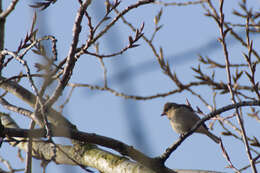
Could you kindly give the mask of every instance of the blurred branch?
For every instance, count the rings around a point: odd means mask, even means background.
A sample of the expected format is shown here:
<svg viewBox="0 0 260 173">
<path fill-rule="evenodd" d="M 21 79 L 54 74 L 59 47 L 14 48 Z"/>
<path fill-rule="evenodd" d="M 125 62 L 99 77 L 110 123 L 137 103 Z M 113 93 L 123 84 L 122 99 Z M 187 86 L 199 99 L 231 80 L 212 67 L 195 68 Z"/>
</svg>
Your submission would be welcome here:
<svg viewBox="0 0 260 173">
<path fill-rule="evenodd" d="M 50 5 L 55 3 L 57 0 L 42 0 L 42 2 L 36 2 L 35 4 L 31 5 L 30 6 L 34 8 L 41 8 L 41 10 L 43 10 L 47 9 Z"/>
<path fill-rule="evenodd" d="M 24 171 L 24 169 L 16 169 L 12 168 L 12 167 L 9 161 L 7 160 L 6 160 L 0 156 L 0 162 L 4 164 L 9 170 L 10 171 L 5 171 L 0 168 L 0 172 L 3 173 L 12 173 Z"/>
</svg>

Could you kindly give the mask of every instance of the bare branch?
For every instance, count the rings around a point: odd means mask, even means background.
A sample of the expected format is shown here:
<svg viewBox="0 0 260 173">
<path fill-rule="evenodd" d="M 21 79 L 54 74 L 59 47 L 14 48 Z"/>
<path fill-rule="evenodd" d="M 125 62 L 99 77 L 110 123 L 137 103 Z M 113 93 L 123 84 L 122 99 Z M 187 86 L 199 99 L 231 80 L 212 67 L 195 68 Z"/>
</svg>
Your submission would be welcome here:
<svg viewBox="0 0 260 173">
<path fill-rule="evenodd" d="M 231 76 L 230 67 L 229 56 L 225 39 L 226 35 L 226 33 L 230 30 L 224 30 L 224 19 L 223 8 L 224 0 L 220 0 L 220 8 L 219 6 L 220 17 L 218 16 L 217 15 L 215 11 L 213 9 L 216 18 L 219 19 L 215 22 L 217 22 L 220 30 L 221 37 L 219 40 L 222 45 L 225 57 L 226 69 L 227 72 L 228 86 L 231 96 L 232 101 L 235 105 L 236 103 L 236 101 L 233 89 L 231 85 Z M 254 162 L 252 159 L 251 151 L 250 151 L 248 142 L 245 129 L 244 126 L 244 124 L 237 108 L 236 109 L 236 116 L 242 130 L 243 141 L 244 141 L 247 154 L 248 154 L 248 158 L 250 162 L 252 169 L 253 172 L 255 173 L 257 172 L 256 169 Z"/>
<path fill-rule="evenodd" d="M 77 59 L 75 57 L 77 45 L 79 40 L 79 36 L 81 29 L 81 24 L 84 13 L 91 1 L 92 0 L 85 0 L 83 4 L 81 6 L 76 17 L 76 18 L 73 29 L 73 38 L 72 42 L 68 55 L 66 62 L 66 64 L 61 81 L 59 81 L 59 83 L 54 92 L 52 96 L 46 101 L 45 106 L 48 108 L 53 105 L 60 96 L 61 95 L 69 80 L 72 74 L 73 69 L 75 65 Z"/>
<path fill-rule="evenodd" d="M 16 5 L 19 0 L 12 0 L 12 1 L 9 5 L 7 9 L 5 11 L 1 12 L 0 16 L 0 20 L 5 18 L 14 10 Z"/>
<path fill-rule="evenodd" d="M 43 123 L 42 119 L 40 119 L 34 114 L 30 111 L 26 109 L 15 106 L 11 104 L 6 100 L 4 98 L 0 98 L 0 104 L 6 108 L 7 109 L 15 112 L 19 114 L 24 115 L 31 119 L 35 122 L 42 127 L 43 127 Z"/>
<path fill-rule="evenodd" d="M 208 0 L 199 0 L 197 1 L 193 1 L 181 2 L 177 3 L 179 2 L 171 2 L 167 3 L 160 1 L 156 1 L 153 3 L 166 6 L 182 6 L 195 5 L 203 3 L 207 1 Z"/>
</svg>

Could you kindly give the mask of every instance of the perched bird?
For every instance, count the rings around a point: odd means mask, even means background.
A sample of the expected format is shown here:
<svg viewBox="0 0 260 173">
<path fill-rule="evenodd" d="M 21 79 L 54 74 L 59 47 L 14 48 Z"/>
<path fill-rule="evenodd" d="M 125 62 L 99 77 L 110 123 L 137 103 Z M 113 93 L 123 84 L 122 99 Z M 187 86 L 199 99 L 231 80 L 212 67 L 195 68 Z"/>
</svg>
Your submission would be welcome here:
<svg viewBox="0 0 260 173">
<path fill-rule="evenodd" d="M 182 104 L 171 103 L 167 103 L 164 105 L 164 109 L 162 114 L 160 115 L 162 116 L 167 115 L 168 118 L 173 129 L 178 133 L 182 135 L 183 134 L 189 131 L 196 123 L 196 122 L 200 120 L 199 116 L 198 116 L 190 106 Z M 211 138 L 214 142 L 219 143 L 221 139 L 210 132 L 209 133 L 207 126 L 203 123 L 195 132 L 204 134 Z"/>
</svg>

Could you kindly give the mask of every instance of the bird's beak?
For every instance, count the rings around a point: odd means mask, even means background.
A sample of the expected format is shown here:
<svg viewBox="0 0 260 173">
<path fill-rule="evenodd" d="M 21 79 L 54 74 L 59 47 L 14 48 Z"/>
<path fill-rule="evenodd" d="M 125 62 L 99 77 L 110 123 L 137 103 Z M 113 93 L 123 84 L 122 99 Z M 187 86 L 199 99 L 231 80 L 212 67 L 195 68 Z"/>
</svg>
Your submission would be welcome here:
<svg viewBox="0 0 260 173">
<path fill-rule="evenodd" d="M 164 111 L 161 115 L 161 116 L 165 116 L 166 114 Z"/>
</svg>

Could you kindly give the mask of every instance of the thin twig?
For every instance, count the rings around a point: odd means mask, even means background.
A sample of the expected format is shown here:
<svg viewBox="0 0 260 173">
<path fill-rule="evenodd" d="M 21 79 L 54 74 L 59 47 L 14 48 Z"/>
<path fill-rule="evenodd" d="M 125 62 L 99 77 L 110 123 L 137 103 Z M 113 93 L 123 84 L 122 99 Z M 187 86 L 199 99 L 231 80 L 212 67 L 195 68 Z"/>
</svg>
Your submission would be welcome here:
<svg viewBox="0 0 260 173">
<path fill-rule="evenodd" d="M 6 108 L 7 109 L 11 111 L 13 111 L 17 113 L 25 116 L 31 119 L 35 122 L 40 126 L 42 126 L 42 120 L 41 120 L 34 114 L 30 111 L 24 108 L 18 107 L 11 104 L 6 100 L 4 98 L 0 98 L 0 104 Z"/>
<path fill-rule="evenodd" d="M 222 45 L 225 57 L 226 69 L 227 72 L 228 86 L 231 96 L 232 101 L 235 105 L 236 103 L 236 101 L 232 86 L 231 85 L 231 76 L 230 67 L 229 56 L 227 48 L 225 39 L 226 35 L 229 30 L 230 29 L 224 30 L 224 19 L 223 8 L 224 0 L 220 0 L 220 8 L 219 6 L 220 17 L 216 16 L 215 16 L 217 20 L 216 20 L 218 24 L 220 30 L 221 38 L 219 38 L 219 40 Z M 249 146 L 247 138 L 246 133 L 244 126 L 244 124 L 240 115 L 239 112 L 238 108 L 236 108 L 236 116 L 239 123 L 240 127 L 242 131 L 242 135 L 249 161 L 251 165 L 253 173 L 257 173 L 255 165 L 252 159 L 252 157 Z"/>
<path fill-rule="evenodd" d="M 39 103 L 40 107 L 39 106 L 41 113 L 41 117 L 42 115 L 43 119 L 46 129 L 49 133 L 47 134 L 50 134 L 49 128 L 49 124 L 47 118 L 45 114 L 45 111 L 43 102 L 42 98 L 39 94 L 39 92 L 32 78 L 29 66 L 27 65 L 27 61 L 23 60 L 22 58 L 30 49 L 34 44 L 31 44 L 31 45 L 27 47 L 24 51 L 24 52 L 19 55 L 18 55 L 13 52 L 6 50 L 1 51 L 1 54 L 4 55 L 8 55 L 8 54 L 15 58 L 19 62 L 25 67 L 27 75 L 28 78 L 32 88 L 34 91 L 36 95 L 37 103 Z M 35 112 L 38 112 L 38 109 L 35 109 Z M 36 108 L 38 104 L 35 104 L 35 106 Z M 35 43 L 36 45 L 36 42 Z"/>
<path fill-rule="evenodd" d="M 240 173 L 240 171 L 233 165 L 229 156 L 222 142 L 222 139 L 220 143 L 220 144 L 222 151 L 223 155 L 226 159 L 228 163 L 230 168 L 232 168 L 235 172 Z"/>
<path fill-rule="evenodd" d="M 206 0 L 191 1 L 183 2 L 168 2 L 170 3 L 163 2 L 159 0 L 154 2 L 156 4 L 167 6 L 182 6 L 195 5 L 200 4 L 206 2 Z"/>
<path fill-rule="evenodd" d="M 101 31 L 100 32 L 95 38 L 93 38 L 92 42 L 94 42 L 106 33 L 119 19 L 131 10 L 141 6 L 144 5 L 149 4 L 155 1 L 153 0 L 142 0 L 140 1 L 139 1 L 135 4 L 129 6 L 117 15 L 105 28 Z"/>
<path fill-rule="evenodd" d="M 70 78 L 71 78 L 72 72 L 76 62 L 76 58 L 75 57 L 77 45 L 79 40 L 79 36 L 81 29 L 81 24 L 84 13 L 91 1 L 89 0 L 85 0 L 83 4 L 81 6 L 76 17 L 73 29 L 73 38 L 72 42 L 68 55 L 66 62 L 66 65 L 63 74 L 62 78 L 59 82 L 59 83 L 51 97 L 46 101 L 45 106 L 48 108 L 54 104 L 60 96 L 62 93 Z"/>
<path fill-rule="evenodd" d="M 246 21 L 247 21 L 246 24 L 246 31 L 247 43 L 248 55 L 244 54 L 244 56 L 248 64 L 248 66 L 251 72 L 251 76 L 250 74 L 246 72 L 246 74 L 252 84 L 253 88 L 255 92 L 258 97 L 259 101 L 260 99 L 260 94 L 258 89 L 259 83 L 258 81 L 256 84 L 255 77 L 256 67 L 256 63 L 252 63 L 251 59 L 252 59 L 251 57 L 252 53 L 253 41 L 250 40 L 249 25 L 248 27 L 249 23 L 249 16 Z"/>
<path fill-rule="evenodd" d="M 29 137 L 28 145 L 27 143 L 28 149 L 26 159 L 26 168 L 25 173 L 31 173 L 32 171 L 32 137 Z M 30 129 L 33 129 L 35 125 L 35 123 L 36 122 L 32 121 L 31 120 Z"/>
<path fill-rule="evenodd" d="M 74 92 L 75 87 L 72 87 L 70 91 L 68 96 L 62 105 L 59 106 L 60 109 L 60 113 L 62 113 L 63 109 L 64 108 L 67 103 L 68 105 L 68 103 L 70 100 L 72 96 L 73 90 Z"/>
<path fill-rule="evenodd" d="M 101 64 L 102 69 L 103 69 L 104 83 L 104 88 L 107 88 L 108 87 L 107 78 L 107 69 L 104 63 L 102 55 L 101 57 L 98 57 Z M 95 44 L 95 48 L 96 54 L 99 54 L 99 44 Z"/>
</svg>

